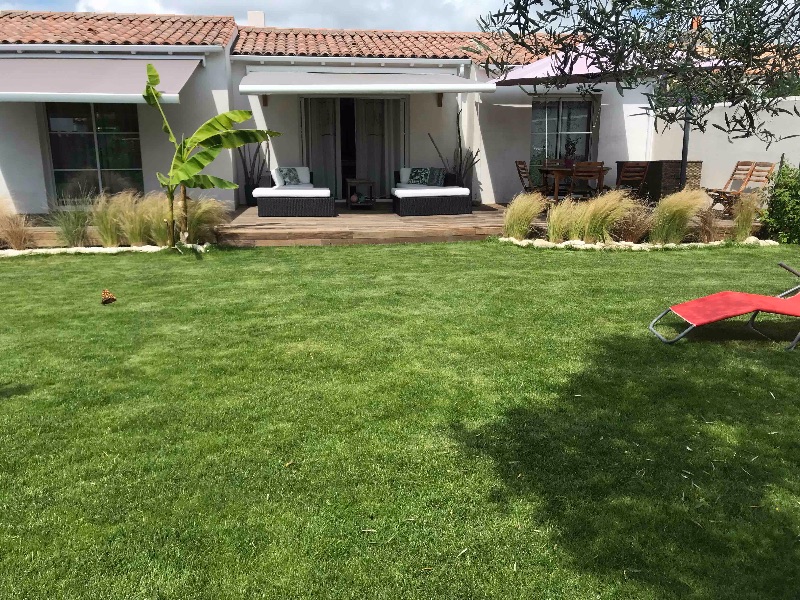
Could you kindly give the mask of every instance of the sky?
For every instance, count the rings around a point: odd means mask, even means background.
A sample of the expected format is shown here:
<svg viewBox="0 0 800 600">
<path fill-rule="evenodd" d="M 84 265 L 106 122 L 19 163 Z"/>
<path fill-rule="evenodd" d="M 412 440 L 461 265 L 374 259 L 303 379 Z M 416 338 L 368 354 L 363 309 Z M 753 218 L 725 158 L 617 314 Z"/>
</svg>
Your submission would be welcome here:
<svg viewBox="0 0 800 600">
<path fill-rule="evenodd" d="M 231 15 L 244 25 L 248 9 L 265 11 L 267 26 L 372 29 L 478 31 L 477 18 L 502 7 L 504 0 L 392 0 L 275 0 L 44 0 L 0 0 L 0 9 L 119 12 Z"/>
</svg>

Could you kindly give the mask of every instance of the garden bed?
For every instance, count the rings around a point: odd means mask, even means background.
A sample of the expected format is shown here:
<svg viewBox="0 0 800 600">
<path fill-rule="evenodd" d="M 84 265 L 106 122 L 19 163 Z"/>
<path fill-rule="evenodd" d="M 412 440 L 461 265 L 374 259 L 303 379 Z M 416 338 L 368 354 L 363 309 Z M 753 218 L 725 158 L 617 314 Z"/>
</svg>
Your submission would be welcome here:
<svg viewBox="0 0 800 600">
<path fill-rule="evenodd" d="M 597 250 L 624 251 L 643 251 L 692 249 L 742 245 L 768 247 L 781 245 L 777 242 L 772 240 L 760 240 L 755 237 L 751 237 L 740 243 L 722 240 L 705 243 L 695 242 L 676 244 L 662 244 L 638 243 L 619 241 L 588 243 L 581 240 L 571 240 L 559 243 L 550 242 L 543 239 L 525 239 L 521 240 L 509 237 L 502 237 L 498 240 L 505 243 L 512 243 L 521 247 L 529 247 L 543 249 Z"/>
</svg>

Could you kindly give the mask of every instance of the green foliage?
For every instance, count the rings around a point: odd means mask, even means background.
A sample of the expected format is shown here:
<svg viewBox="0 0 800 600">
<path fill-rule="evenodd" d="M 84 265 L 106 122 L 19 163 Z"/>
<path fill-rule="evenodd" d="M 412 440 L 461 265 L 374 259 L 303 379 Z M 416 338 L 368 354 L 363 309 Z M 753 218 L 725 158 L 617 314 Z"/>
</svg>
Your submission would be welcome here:
<svg viewBox="0 0 800 600">
<path fill-rule="evenodd" d="M 152 64 L 148 64 L 147 69 L 148 78 L 143 95 L 148 105 L 158 109 L 162 118 L 162 128 L 176 148 L 168 174 L 157 173 L 157 177 L 165 191 L 168 198 L 170 245 L 174 244 L 173 232 L 175 223 L 173 206 L 176 190 L 181 189 L 181 200 L 186 199 L 186 188 L 211 189 L 236 189 L 238 185 L 228 180 L 201 173 L 204 169 L 214 161 L 224 149 L 237 149 L 248 144 L 259 143 L 281 134 L 275 131 L 252 129 L 234 129 L 235 125 L 251 119 L 253 115 L 250 111 L 236 110 L 223 113 L 212 118 L 199 127 L 193 135 L 178 142 L 162 108 L 160 102 L 161 92 L 156 88 L 160 83 L 160 77 L 156 69 Z M 187 206 L 181 202 L 181 216 L 178 225 L 185 242 L 189 239 Z"/>
<path fill-rule="evenodd" d="M 51 212 L 48 219 L 50 225 L 58 229 L 58 237 L 60 242 L 69 247 L 77 247 L 86 246 L 89 240 L 88 232 L 91 216 L 91 212 L 83 207 L 77 207 L 73 209 L 62 209 Z"/>
<path fill-rule="evenodd" d="M 670 195 L 664 198 L 658 203 L 653 212 L 652 227 L 649 238 L 650 242 L 659 244 L 676 243 L 681 243 L 690 232 L 692 219 L 710 202 L 704 191 L 687 189 Z"/>
<path fill-rule="evenodd" d="M 582 221 L 585 210 L 585 206 L 581 203 L 575 202 L 569 199 L 564 200 L 550 207 L 547 220 L 547 237 L 550 242 L 557 243 L 573 239 L 577 239 L 582 229 Z"/>
<path fill-rule="evenodd" d="M 97 197 L 92 205 L 91 213 L 91 219 L 92 225 L 97 229 L 97 235 L 103 247 L 116 247 L 121 245 L 123 236 L 119 220 L 119 204 L 113 200 L 117 197 L 103 194 Z"/>
<path fill-rule="evenodd" d="M 736 201 L 733 208 L 734 217 L 732 235 L 735 242 L 743 242 L 753 234 L 754 224 L 756 220 L 761 212 L 765 202 L 765 197 L 761 191 L 751 192 L 753 193 L 742 194 Z"/>
<path fill-rule="evenodd" d="M 538 193 L 524 193 L 516 196 L 508 206 L 504 215 L 504 236 L 514 238 L 520 240 L 524 239 L 529 235 L 533 221 L 538 216 L 543 212 L 546 206 L 546 202 L 543 196 Z"/>
<path fill-rule="evenodd" d="M 770 190 L 767 210 L 761 222 L 766 225 L 771 238 L 783 243 L 800 243 L 800 169 L 785 163 L 776 175 Z"/>
</svg>

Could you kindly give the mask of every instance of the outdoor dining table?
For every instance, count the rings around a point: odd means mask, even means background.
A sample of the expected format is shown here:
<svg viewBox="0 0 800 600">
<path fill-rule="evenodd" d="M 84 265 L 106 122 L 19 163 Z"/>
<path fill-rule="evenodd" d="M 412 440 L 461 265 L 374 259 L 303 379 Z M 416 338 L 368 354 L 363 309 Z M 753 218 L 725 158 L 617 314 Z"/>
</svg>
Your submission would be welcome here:
<svg viewBox="0 0 800 600">
<path fill-rule="evenodd" d="M 537 168 L 546 180 L 547 175 L 552 175 L 554 180 L 553 203 L 558 202 L 559 185 L 563 178 L 571 176 L 574 171 L 574 166 L 556 165 L 551 166 L 541 166 Z M 600 192 L 603 188 L 605 174 L 610 171 L 610 167 L 603 167 L 598 179 L 598 184 L 597 188 Z"/>
</svg>

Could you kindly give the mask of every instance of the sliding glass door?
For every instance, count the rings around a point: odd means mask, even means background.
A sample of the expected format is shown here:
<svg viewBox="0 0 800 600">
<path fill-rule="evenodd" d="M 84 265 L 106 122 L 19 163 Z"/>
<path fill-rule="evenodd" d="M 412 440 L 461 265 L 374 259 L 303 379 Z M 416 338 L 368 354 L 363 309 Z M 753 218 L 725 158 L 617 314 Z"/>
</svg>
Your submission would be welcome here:
<svg viewBox="0 0 800 600">
<path fill-rule="evenodd" d="M 559 99 L 544 101 L 534 100 L 532 109 L 530 170 L 532 182 L 536 185 L 541 185 L 541 175 L 537 168 L 547 159 L 560 159 L 568 162 L 573 162 L 590 160 L 593 144 L 593 134 L 594 104 L 591 100 L 575 99 Z"/>
<path fill-rule="evenodd" d="M 143 191 L 142 161 L 137 109 L 136 105 L 110 104 L 48 103 L 46 107 L 50 148 L 57 200 L 79 199 L 95 195 L 101 191 L 112 193 L 127 190 Z"/>
<path fill-rule="evenodd" d="M 302 107 L 305 153 L 305 161 L 312 171 L 315 185 L 321 187 L 329 187 L 337 198 L 344 198 L 347 193 L 345 179 L 355 178 L 372 181 L 374 185 L 374 192 L 380 197 L 389 197 L 391 189 L 394 185 L 394 172 L 404 166 L 407 150 L 406 103 L 404 99 L 349 98 L 304 98 Z"/>
</svg>

